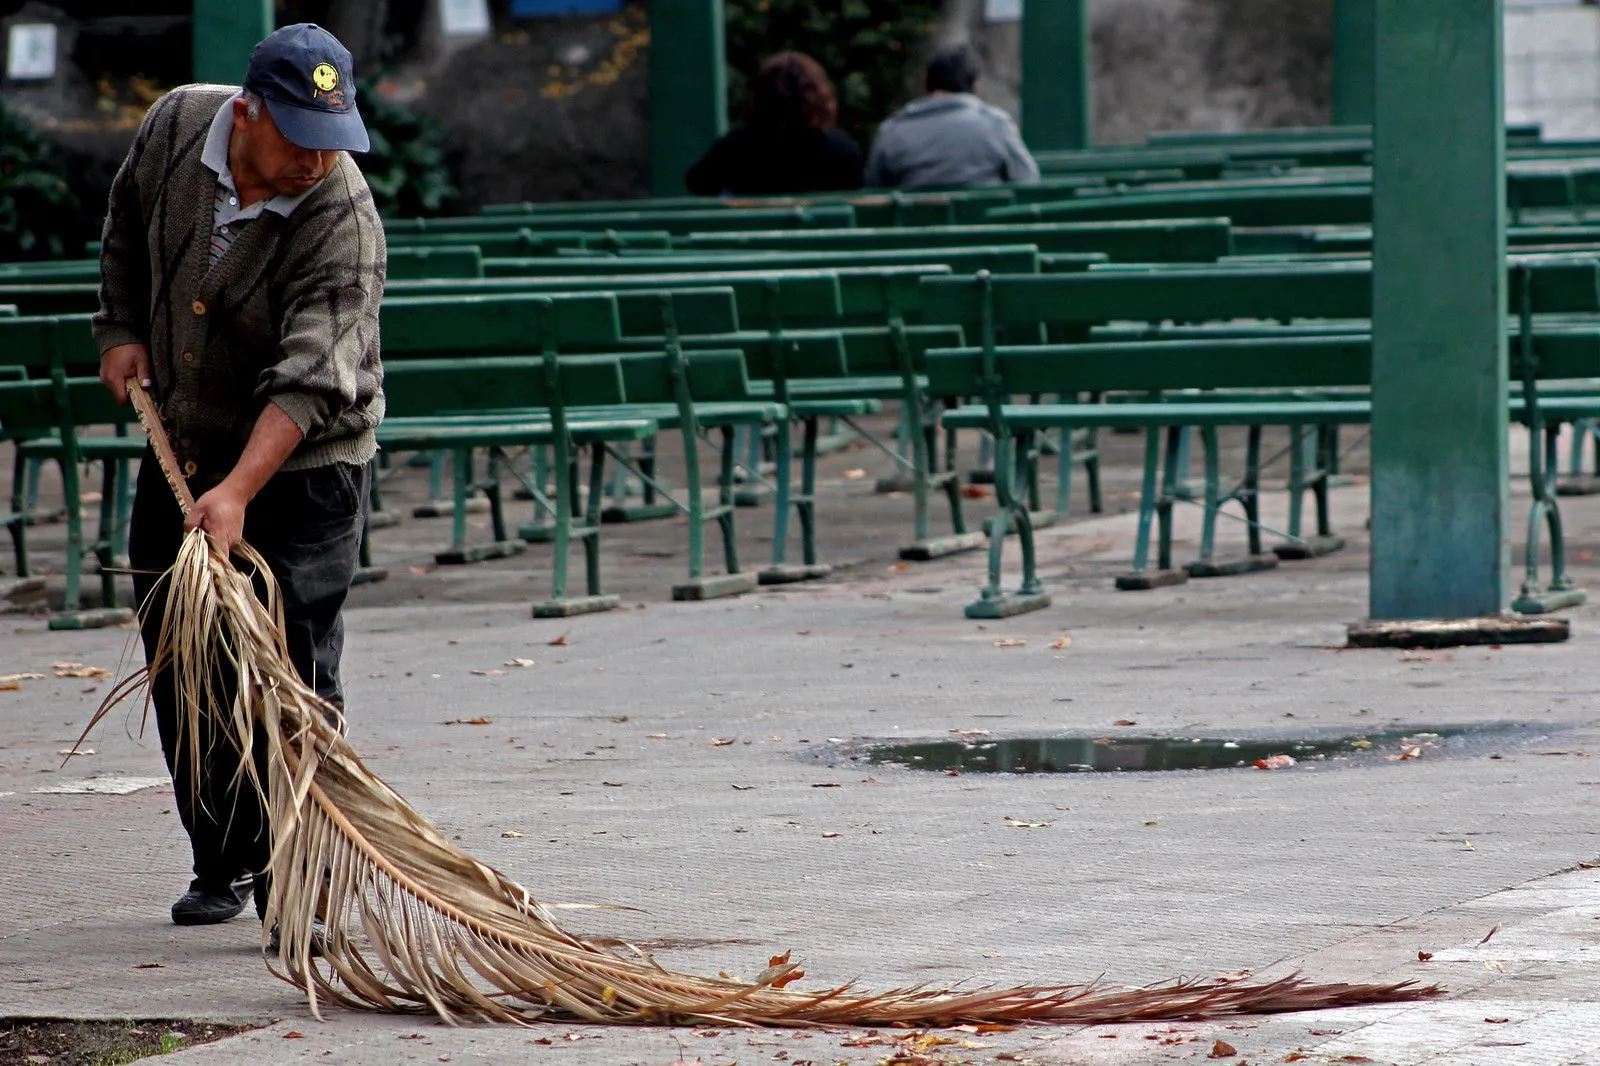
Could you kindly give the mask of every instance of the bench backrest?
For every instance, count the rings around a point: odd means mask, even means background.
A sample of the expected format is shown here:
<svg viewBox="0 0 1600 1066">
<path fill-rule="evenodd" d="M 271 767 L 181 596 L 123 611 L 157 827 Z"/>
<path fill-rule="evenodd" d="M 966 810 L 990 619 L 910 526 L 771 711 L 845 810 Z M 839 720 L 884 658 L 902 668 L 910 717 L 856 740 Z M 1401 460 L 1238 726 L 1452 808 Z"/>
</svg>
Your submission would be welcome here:
<svg viewBox="0 0 1600 1066">
<path fill-rule="evenodd" d="M 731 249 L 830 250 L 913 249 L 921 247 L 951 247 L 1026 242 L 1045 252 L 1099 252 L 1114 260 L 1141 262 L 1211 261 L 1235 251 L 1229 221 L 1221 218 L 1193 218 L 1176 220 L 1064 223 L 882 229 L 697 233 L 673 240 L 674 248 L 698 250 Z"/>
</svg>

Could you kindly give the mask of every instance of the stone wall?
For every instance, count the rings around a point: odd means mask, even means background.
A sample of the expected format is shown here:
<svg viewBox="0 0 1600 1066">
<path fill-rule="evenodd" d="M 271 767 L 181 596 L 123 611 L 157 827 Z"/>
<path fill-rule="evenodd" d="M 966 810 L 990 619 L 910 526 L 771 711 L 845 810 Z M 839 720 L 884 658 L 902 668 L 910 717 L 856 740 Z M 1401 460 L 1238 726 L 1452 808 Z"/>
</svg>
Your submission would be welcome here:
<svg viewBox="0 0 1600 1066">
<path fill-rule="evenodd" d="M 1234 129 L 1327 124 L 1330 112 L 1332 0 L 1091 0 L 1094 139 L 1101 144 L 1138 142 L 1152 131 L 1183 129 Z M 967 35 L 984 59 L 989 72 L 980 94 L 1015 113 L 1019 83 L 1019 39 L 1017 23 L 986 23 L 984 0 L 952 0 L 944 34 L 949 40 Z"/>
</svg>

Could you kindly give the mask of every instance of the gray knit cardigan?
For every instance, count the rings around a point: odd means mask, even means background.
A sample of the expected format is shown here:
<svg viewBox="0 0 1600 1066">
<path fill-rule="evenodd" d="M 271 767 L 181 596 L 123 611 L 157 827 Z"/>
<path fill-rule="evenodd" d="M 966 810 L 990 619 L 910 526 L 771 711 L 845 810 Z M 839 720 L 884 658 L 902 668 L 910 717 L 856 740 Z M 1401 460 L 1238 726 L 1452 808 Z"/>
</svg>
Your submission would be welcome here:
<svg viewBox="0 0 1600 1066">
<path fill-rule="evenodd" d="M 340 461 L 364 465 L 376 451 L 374 429 L 384 414 L 378 312 L 386 275 L 386 242 L 370 189 L 353 160 L 341 152 L 331 172 L 286 218 L 269 211 L 247 224 L 214 269 L 208 262 L 217 175 L 200 161 L 208 129 L 220 106 L 237 90 L 229 87 L 193 85 L 170 91 L 150 108 L 114 181 L 102 237 L 100 307 L 92 322 L 99 350 L 136 341 L 150 350 L 154 397 L 187 473 L 222 477 L 236 462 L 266 401 L 276 403 L 305 435 L 283 469 L 309 468 Z"/>
</svg>

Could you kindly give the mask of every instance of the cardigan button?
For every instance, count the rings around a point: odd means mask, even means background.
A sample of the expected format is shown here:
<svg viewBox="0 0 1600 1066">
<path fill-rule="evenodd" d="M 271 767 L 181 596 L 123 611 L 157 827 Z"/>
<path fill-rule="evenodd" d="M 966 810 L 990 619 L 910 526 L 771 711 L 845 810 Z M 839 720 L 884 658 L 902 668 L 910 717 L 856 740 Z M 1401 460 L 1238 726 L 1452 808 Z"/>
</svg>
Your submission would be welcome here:
<svg viewBox="0 0 1600 1066">
<path fill-rule="evenodd" d="M 206 312 L 206 305 L 201 301 L 197 300 L 193 302 L 192 307 L 193 313 L 197 316 L 204 316 Z"/>
<path fill-rule="evenodd" d="M 189 460 L 184 465 L 183 469 L 186 476 L 194 476 L 198 471 L 198 464 L 193 460 Z"/>
<path fill-rule="evenodd" d="M 185 351 L 182 355 L 183 361 L 192 363 L 195 359 L 195 354 L 191 351 Z"/>
</svg>

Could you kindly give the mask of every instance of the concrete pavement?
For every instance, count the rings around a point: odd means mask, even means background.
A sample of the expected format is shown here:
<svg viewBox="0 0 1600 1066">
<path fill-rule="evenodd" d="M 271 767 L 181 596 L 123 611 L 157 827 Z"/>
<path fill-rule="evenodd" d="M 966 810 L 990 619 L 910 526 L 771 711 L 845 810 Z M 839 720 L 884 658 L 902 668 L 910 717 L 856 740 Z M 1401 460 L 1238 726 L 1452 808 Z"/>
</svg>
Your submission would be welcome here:
<svg viewBox="0 0 1600 1066">
<path fill-rule="evenodd" d="M 705 604 L 672 604 L 642 587 L 631 610 L 563 622 L 529 620 L 522 559 L 457 573 L 409 574 L 406 547 L 391 558 L 402 584 L 356 591 L 347 656 L 353 743 L 383 776 L 468 849 L 551 901 L 628 904 L 640 910 L 564 911 L 573 929 L 640 942 L 675 969 L 752 974 L 790 948 L 817 985 L 1090 980 L 1132 983 L 1250 969 L 1263 977 L 1294 969 L 1341 980 L 1438 980 L 1451 994 L 1435 1002 L 1214 1023 L 938 1034 L 954 1043 L 910 1047 L 888 1034 L 657 1030 L 565 1025 L 449 1029 L 430 1020 L 329 1012 L 321 1023 L 255 956 L 259 926 L 245 918 L 210 929 L 174 929 L 165 910 L 187 879 L 186 845 L 165 784 L 118 794 L 39 791 L 89 781 L 161 777 L 158 746 L 118 715 L 90 738 L 95 754 L 59 765 L 107 682 L 46 676 L 0 698 L 0 1016 L 179 1017 L 259 1021 L 261 1031 L 179 1054 L 191 1063 L 557 1061 L 584 1064 L 917 1062 L 1166 1062 L 1237 1050 L 1225 1062 L 1600 1063 L 1600 1001 L 1592 978 L 1600 941 L 1595 795 L 1600 789 L 1600 713 L 1594 706 L 1595 608 L 1577 608 L 1568 644 L 1434 653 L 1341 650 L 1344 625 L 1365 613 L 1364 488 L 1336 491 L 1348 553 L 1275 571 L 1142 594 L 1112 592 L 1107 576 L 1125 562 L 1133 521 L 1127 514 L 1072 523 L 1043 535 L 1044 573 L 1058 599 L 1050 611 L 981 625 L 959 615 L 982 577 L 977 555 L 895 569 L 892 533 L 864 542 L 861 564 L 831 581 Z M 865 740 L 1117 734 L 1271 737 L 1508 724 L 1454 755 L 1446 745 L 1417 759 L 1155 774 L 953 777 L 851 760 Z M 37 618 L 5 622 L 0 673 L 44 672 L 64 660 L 112 668 L 134 651 L 130 632 L 49 633 Z M 1600 504 L 1578 499 L 1566 509 L 1580 583 L 1599 589 Z M 674 544 L 681 526 L 626 529 L 623 545 Z M 832 492 L 865 491 L 832 470 Z"/>
</svg>

